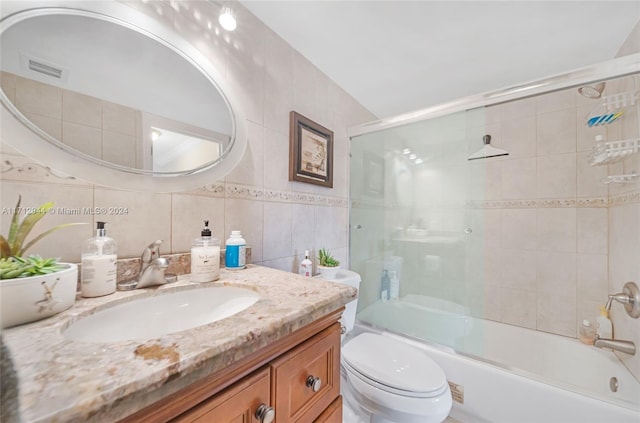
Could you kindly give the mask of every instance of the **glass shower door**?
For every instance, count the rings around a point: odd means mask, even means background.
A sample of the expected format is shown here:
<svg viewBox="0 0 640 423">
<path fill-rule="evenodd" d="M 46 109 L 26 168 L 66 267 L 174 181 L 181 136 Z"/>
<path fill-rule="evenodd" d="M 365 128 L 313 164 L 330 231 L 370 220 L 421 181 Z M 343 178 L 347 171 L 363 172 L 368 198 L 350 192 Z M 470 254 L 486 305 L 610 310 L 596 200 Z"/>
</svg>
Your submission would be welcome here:
<svg viewBox="0 0 640 423">
<path fill-rule="evenodd" d="M 355 137 L 351 141 L 351 233 L 350 256 L 351 268 L 362 275 L 358 306 L 358 319 L 362 322 L 403 334 L 459 348 L 470 348 L 468 336 L 472 330 L 470 316 L 482 316 L 484 307 L 484 278 L 485 274 L 484 235 L 485 215 L 473 210 L 474 202 L 484 200 L 486 165 L 480 161 L 470 162 L 467 157 L 480 148 L 485 134 L 484 109 L 476 109 Z M 396 300 L 396 279 L 399 283 L 399 292 Z"/>
</svg>

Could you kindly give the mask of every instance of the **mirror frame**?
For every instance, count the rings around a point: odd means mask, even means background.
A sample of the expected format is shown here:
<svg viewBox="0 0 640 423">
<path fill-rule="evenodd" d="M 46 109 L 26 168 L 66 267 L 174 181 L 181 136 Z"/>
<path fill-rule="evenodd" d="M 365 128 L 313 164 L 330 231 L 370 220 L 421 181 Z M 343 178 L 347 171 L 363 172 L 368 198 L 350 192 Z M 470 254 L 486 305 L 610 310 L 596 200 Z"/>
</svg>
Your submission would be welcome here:
<svg viewBox="0 0 640 423">
<path fill-rule="evenodd" d="M 45 0 L 23 1 L 3 1 L 0 13 L 0 35 L 14 24 L 33 17 L 51 14 L 72 14 L 99 19 L 123 26 L 144 35 L 174 51 L 202 72 L 205 77 L 215 86 L 227 104 L 231 115 L 232 124 L 231 145 L 217 160 L 182 174 L 153 175 L 100 160 L 75 150 L 65 149 L 60 141 L 47 134 L 26 118 L 0 90 L 0 101 L 3 106 L 0 111 L 1 130 L 0 140 L 21 153 L 58 171 L 98 185 L 125 190 L 160 192 L 178 192 L 198 188 L 221 180 L 240 162 L 247 144 L 246 118 L 235 98 L 233 91 L 223 76 L 204 55 L 172 28 L 134 8 L 113 0 L 96 2 L 59 0 L 54 2 Z"/>
</svg>

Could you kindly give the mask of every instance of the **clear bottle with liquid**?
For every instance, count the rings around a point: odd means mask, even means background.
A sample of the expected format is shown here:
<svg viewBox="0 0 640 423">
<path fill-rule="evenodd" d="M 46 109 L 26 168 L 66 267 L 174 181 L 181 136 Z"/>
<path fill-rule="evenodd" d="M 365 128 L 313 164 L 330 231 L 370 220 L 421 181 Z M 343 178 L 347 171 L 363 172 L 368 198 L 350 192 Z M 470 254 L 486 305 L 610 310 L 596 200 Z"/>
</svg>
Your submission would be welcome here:
<svg viewBox="0 0 640 423">
<path fill-rule="evenodd" d="M 204 227 L 201 232 L 201 237 L 193 239 L 191 253 L 191 268 L 190 281 L 199 283 L 215 281 L 219 279 L 220 275 L 220 240 L 212 237 L 211 231 L 208 226 L 209 220 L 204 220 Z"/>
<path fill-rule="evenodd" d="M 117 244 L 115 240 L 107 236 L 105 226 L 106 222 L 97 222 L 96 236 L 88 239 L 83 244 L 81 259 L 81 281 L 80 288 L 82 297 L 97 297 L 107 295 L 115 292 L 117 279 Z"/>
</svg>

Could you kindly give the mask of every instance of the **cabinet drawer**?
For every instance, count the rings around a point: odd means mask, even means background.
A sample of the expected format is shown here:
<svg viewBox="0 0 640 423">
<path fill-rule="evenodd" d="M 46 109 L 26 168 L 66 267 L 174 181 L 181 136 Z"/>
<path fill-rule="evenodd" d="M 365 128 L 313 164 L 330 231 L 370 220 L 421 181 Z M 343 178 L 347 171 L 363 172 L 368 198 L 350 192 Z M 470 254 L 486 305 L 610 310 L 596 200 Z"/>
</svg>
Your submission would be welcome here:
<svg viewBox="0 0 640 423">
<path fill-rule="evenodd" d="M 276 423 L 301 422 L 312 422 L 339 396 L 340 388 L 339 357 L 340 351 L 340 325 L 336 323 L 272 362 L 271 367 L 271 386 L 274 397 L 273 402 L 276 412 Z"/>
<path fill-rule="evenodd" d="M 270 406 L 270 369 L 266 367 L 261 370 L 237 383 L 172 420 L 173 423 L 255 423 L 259 421 L 254 415 L 260 405 Z"/>
</svg>

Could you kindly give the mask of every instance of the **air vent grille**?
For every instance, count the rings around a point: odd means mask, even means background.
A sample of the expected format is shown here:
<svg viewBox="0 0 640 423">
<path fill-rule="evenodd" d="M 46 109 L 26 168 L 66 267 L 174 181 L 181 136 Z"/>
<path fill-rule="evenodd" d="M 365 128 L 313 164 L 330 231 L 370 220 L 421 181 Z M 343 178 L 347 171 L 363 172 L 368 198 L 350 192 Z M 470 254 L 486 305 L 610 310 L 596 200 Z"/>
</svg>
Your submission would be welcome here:
<svg viewBox="0 0 640 423">
<path fill-rule="evenodd" d="M 62 69 L 55 68 L 55 67 L 38 62 L 32 59 L 29 59 L 28 64 L 29 69 L 46 75 L 60 79 L 62 78 L 62 73 L 63 73 Z"/>
</svg>

